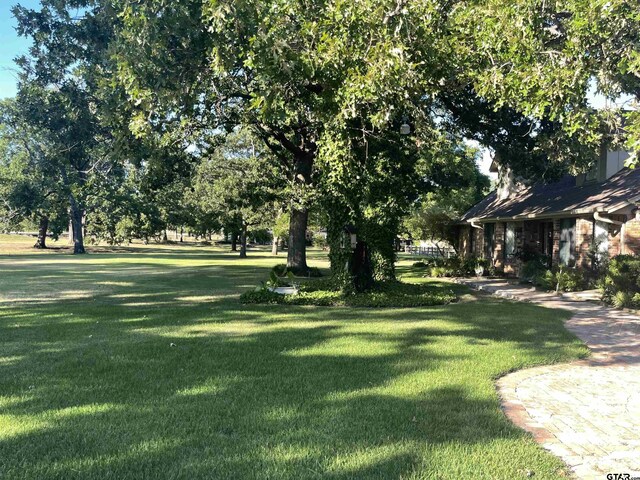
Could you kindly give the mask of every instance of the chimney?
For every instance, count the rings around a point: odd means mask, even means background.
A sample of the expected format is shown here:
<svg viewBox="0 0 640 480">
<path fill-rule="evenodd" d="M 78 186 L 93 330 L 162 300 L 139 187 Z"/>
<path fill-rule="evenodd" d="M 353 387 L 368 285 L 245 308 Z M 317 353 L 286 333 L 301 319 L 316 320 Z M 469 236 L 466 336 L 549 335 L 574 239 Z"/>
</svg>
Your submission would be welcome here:
<svg viewBox="0 0 640 480">
<path fill-rule="evenodd" d="M 502 164 L 500 160 L 500 156 L 496 151 L 492 165 L 492 170 L 496 171 L 498 175 L 497 186 L 497 198 L 500 200 L 507 200 L 511 195 L 517 191 L 517 188 L 514 175 L 512 169 L 508 166 Z"/>
</svg>

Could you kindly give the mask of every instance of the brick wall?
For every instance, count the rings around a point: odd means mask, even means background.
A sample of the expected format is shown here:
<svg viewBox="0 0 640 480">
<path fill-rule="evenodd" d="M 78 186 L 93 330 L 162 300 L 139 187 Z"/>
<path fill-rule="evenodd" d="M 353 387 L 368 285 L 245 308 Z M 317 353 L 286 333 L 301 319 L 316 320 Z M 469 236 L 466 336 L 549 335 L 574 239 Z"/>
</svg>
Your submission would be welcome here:
<svg viewBox="0 0 640 480">
<path fill-rule="evenodd" d="M 554 267 L 559 265 L 560 238 L 561 236 L 561 221 L 558 219 L 553 219 L 553 243 L 552 264 Z"/>
<path fill-rule="evenodd" d="M 621 249 L 622 231 L 621 225 L 609 224 L 608 229 L 608 234 L 609 246 L 608 251 L 609 259 L 622 253 Z M 624 222 L 627 218 L 623 215 L 615 215 L 610 218 L 616 221 Z"/>
<path fill-rule="evenodd" d="M 483 255 L 484 231 L 481 229 L 469 226 L 460 226 L 458 241 L 459 253 L 464 256 L 474 255 L 480 257 Z M 471 248 L 471 235 L 473 235 L 473 251 Z"/>
<path fill-rule="evenodd" d="M 621 252 L 621 227 L 617 225 L 609 225 L 609 239 L 608 254 L 610 258 L 619 255 Z"/>
<path fill-rule="evenodd" d="M 640 220 L 634 218 L 634 219 L 628 221 L 625 226 L 625 236 L 624 245 L 625 243 L 624 253 L 627 254 L 640 255 Z"/>
<path fill-rule="evenodd" d="M 469 245 L 469 239 L 470 227 L 466 226 L 459 226 L 458 229 L 458 252 L 465 257 L 468 253 Z"/>
<path fill-rule="evenodd" d="M 586 218 L 576 218 L 576 236 L 575 240 L 576 250 L 576 266 L 586 268 L 590 267 L 590 263 L 589 253 L 593 240 L 593 235 L 594 223 L 592 219 Z"/>
<path fill-rule="evenodd" d="M 495 224 L 494 237 L 494 242 L 493 263 L 496 268 L 500 270 L 504 269 L 504 252 L 505 230 L 505 225 L 502 221 Z"/>
<path fill-rule="evenodd" d="M 482 257 L 484 253 L 484 230 L 479 228 L 471 227 L 472 233 L 474 236 L 474 245 L 473 243 L 474 248 L 472 254 L 478 257 Z"/>
</svg>

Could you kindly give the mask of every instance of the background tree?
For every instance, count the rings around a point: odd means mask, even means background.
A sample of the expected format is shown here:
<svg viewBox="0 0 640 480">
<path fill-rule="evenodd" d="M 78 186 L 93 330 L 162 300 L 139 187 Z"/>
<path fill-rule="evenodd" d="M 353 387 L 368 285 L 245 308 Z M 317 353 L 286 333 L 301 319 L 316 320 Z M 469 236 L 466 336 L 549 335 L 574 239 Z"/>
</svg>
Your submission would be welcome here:
<svg viewBox="0 0 640 480">
<path fill-rule="evenodd" d="M 283 245 L 288 234 L 290 222 L 289 214 L 283 211 L 285 209 L 279 210 L 276 205 L 276 218 L 274 224 L 272 228 L 272 255 L 277 256 L 282 244 Z"/>
<path fill-rule="evenodd" d="M 123 17 L 125 26 L 119 52 L 121 80 L 140 111 L 132 126 L 140 135 L 162 123 L 182 130 L 199 129 L 204 131 L 229 130 L 239 125 L 250 127 L 263 143 L 277 158 L 290 183 L 289 205 L 291 222 L 289 234 L 288 263 L 291 268 L 302 273 L 306 271 L 306 231 L 314 160 L 317 148 L 316 142 L 324 121 L 320 112 L 327 111 L 329 98 L 325 100 L 323 93 L 331 82 L 331 78 L 318 79 L 323 73 L 304 52 L 312 52 L 311 47 L 316 41 L 309 22 L 314 16 L 320 19 L 325 10 L 321 4 L 292 2 L 282 11 L 272 2 L 245 2 L 189 0 L 179 4 L 153 1 L 140 5 L 123 4 Z M 143 45 L 136 40 L 142 37 L 147 38 Z"/>
<path fill-rule="evenodd" d="M 48 148 L 45 138 L 35 129 L 29 126 L 20 115 L 13 98 L 0 102 L 0 197 L 2 201 L 0 208 L 3 212 L 5 229 L 10 229 L 25 220 L 35 223 L 38 227 L 38 236 L 34 248 L 47 248 L 46 239 L 49 231 L 56 239 L 68 222 L 67 207 L 61 187 L 55 180 L 56 176 L 51 167 L 50 156 L 56 154 Z"/>
<path fill-rule="evenodd" d="M 278 195 L 282 189 L 282 181 L 274 157 L 264 149 L 262 143 L 247 130 L 238 130 L 227 135 L 224 142 L 209 153 L 204 154 L 201 162 L 196 171 L 194 182 L 195 197 L 200 199 L 200 209 L 220 219 L 222 224 L 230 231 L 238 230 L 240 238 L 240 258 L 247 257 L 247 239 L 250 232 L 272 226 L 276 219 Z"/>
<path fill-rule="evenodd" d="M 17 102 L 22 115 L 32 127 L 40 132 L 52 154 L 47 157 L 49 168 L 63 189 L 68 200 L 73 232 L 74 253 L 84 253 L 83 227 L 90 179 L 95 174 L 108 175 L 113 167 L 112 145 L 113 135 L 102 115 L 104 106 L 109 105 L 111 89 L 101 88 L 110 74 L 109 43 L 112 38 L 117 18 L 108 3 L 95 0 L 43 0 L 39 11 L 17 6 L 13 9 L 18 25 L 18 34 L 31 38 L 32 44 L 28 56 L 19 57 L 20 78 Z"/>
<path fill-rule="evenodd" d="M 489 192 L 490 184 L 490 179 L 478 170 L 478 150 L 461 144 L 446 160 L 451 166 L 452 174 L 459 177 L 444 188 L 439 188 L 422 195 L 413 207 L 409 215 L 404 219 L 403 228 L 414 240 L 429 240 L 438 246 L 439 242 L 447 243 L 457 250 L 455 239 L 455 224 L 463 213 L 479 201 Z"/>
</svg>

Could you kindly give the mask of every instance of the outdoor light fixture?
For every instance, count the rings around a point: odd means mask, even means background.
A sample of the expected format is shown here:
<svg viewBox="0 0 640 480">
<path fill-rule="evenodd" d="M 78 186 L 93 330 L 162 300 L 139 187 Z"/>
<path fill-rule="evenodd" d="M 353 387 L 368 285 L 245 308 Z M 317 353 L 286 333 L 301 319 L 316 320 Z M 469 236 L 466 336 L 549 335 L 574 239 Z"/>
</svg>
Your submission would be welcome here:
<svg viewBox="0 0 640 480">
<path fill-rule="evenodd" d="M 403 135 L 409 135 L 411 132 L 411 126 L 408 124 L 406 118 L 400 128 L 400 134 Z"/>
</svg>

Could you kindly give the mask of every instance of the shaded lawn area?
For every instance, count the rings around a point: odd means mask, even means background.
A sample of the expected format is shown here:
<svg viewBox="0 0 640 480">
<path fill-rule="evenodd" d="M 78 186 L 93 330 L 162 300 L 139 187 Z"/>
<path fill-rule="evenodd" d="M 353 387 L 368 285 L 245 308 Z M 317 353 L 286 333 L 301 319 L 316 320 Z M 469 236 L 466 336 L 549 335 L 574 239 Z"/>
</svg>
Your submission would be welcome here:
<svg viewBox="0 0 640 480">
<path fill-rule="evenodd" d="M 316 478 L 499 479 L 524 478 L 529 470 L 539 479 L 565 477 L 564 464 L 540 448 L 529 436 L 510 424 L 501 411 L 493 380 L 506 372 L 532 365 L 574 359 L 587 351 L 561 324 L 567 313 L 485 298 L 439 307 L 403 309 L 370 309 L 240 305 L 237 295 L 267 277 L 269 266 L 282 261 L 259 253 L 244 261 L 214 248 L 147 249 L 74 257 L 63 255 L 0 255 L 0 478 L 130 479 L 183 478 Z"/>
</svg>

